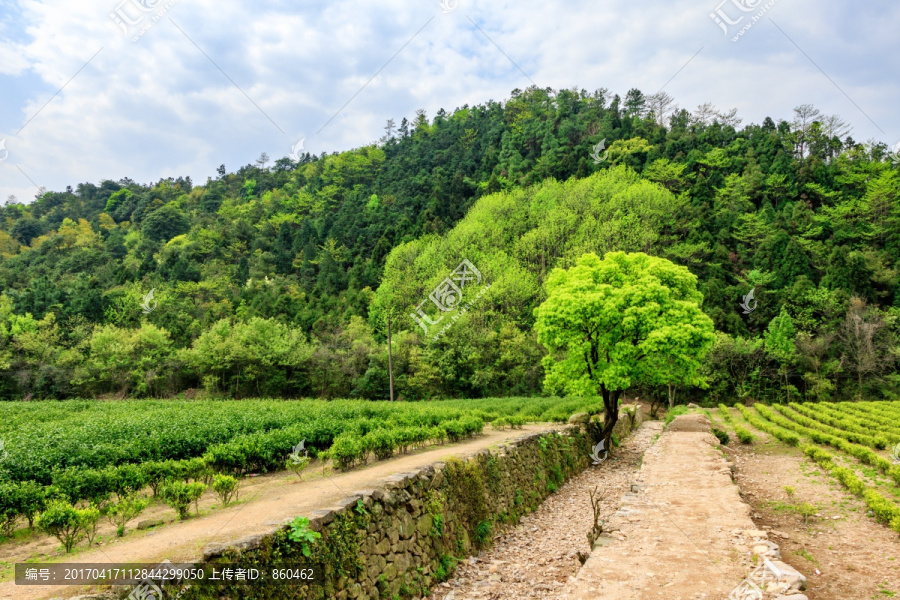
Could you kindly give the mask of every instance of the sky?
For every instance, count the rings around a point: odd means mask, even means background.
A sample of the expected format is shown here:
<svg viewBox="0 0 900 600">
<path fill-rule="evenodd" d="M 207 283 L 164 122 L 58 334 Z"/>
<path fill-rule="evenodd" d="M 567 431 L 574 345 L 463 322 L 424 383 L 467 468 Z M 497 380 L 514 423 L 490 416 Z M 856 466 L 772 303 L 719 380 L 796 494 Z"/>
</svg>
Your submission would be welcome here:
<svg viewBox="0 0 900 600">
<path fill-rule="evenodd" d="M 791 120 L 794 106 L 811 104 L 850 123 L 855 140 L 900 143 L 900 35 L 900 3 L 883 0 L 855 3 L 832 0 L 572 0 L 557 3 L 497 0 L 359 1 L 110 0 L 0 1 L 0 202 L 13 195 L 21 202 L 32 202 L 40 187 L 58 191 L 80 183 L 129 178 L 142 184 L 184 175 L 201 185 L 224 163 L 229 172 L 254 161 L 263 151 L 273 159 L 290 155 L 293 147 L 317 154 L 360 147 L 381 138 L 386 120 L 413 119 L 418 108 L 431 117 L 439 110 L 507 99 L 512 90 L 531 86 L 609 91 L 623 96 L 632 87 L 649 94 L 664 90 L 689 111 L 708 101 L 723 110 L 737 108 L 745 125 L 769 118 Z"/>
</svg>

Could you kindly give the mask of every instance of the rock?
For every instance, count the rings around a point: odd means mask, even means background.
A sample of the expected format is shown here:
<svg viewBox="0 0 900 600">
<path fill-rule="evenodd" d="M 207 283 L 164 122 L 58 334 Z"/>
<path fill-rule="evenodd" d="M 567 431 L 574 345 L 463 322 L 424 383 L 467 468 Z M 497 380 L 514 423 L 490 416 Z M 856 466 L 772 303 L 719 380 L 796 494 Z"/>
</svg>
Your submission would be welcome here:
<svg viewBox="0 0 900 600">
<path fill-rule="evenodd" d="M 687 408 L 700 408 L 699 405 L 698 405 L 694 403 L 689 403 L 687 406 Z"/>
<path fill-rule="evenodd" d="M 746 535 L 751 538 L 767 538 L 767 532 L 760 530 L 746 530 Z"/>
<path fill-rule="evenodd" d="M 222 556 L 229 547 L 229 544 L 219 543 L 212 543 L 204 547 L 202 551 L 202 556 L 204 561 L 208 561 L 214 558 Z"/>
<path fill-rule="evenodd" d="M 334 520 L 335 514 L 338 509 L 334 508 L 330 508 L 328 509 L 316 510 L 311 512 L 309 518 L 309 528 L 314 531 L 317 531 Z"/>
<path fill-rule="evenodd" d="M 417 531 L 419 535 L 423 536 L 427 535 L 430 531 L 432 527 L 433 523 L 433 517 L 429 514 L 425 514 L 419 518 L 416 527 Z"/>
<path fill-rule="evenodd" d="M 774 600 L 809 600 L 807 596 L 803 594 L 793 594 L 786 596 L 779 596 Z"/>
<path fill-rule="evenodd" d="M 584 424 L 590 422 L 590 414 L 585 412 L 580 413 L 576 413 L 571 416 L 568 421 L 571 424 Z"/>
<path fill-rule="evenodd" d="M 243 553 L 244 552 L 251 551 L 259 548 L 264 537 L 267 537 L 263 534 L 256 534 L 254 535 L 246 536 L 235 541 L 230 544 L 231 547 L 238 550 Z"/>
<path fill-rule="evenodd" d="M 782 573 L 781 581 L 787 583 L 789 587 L 796 588 L 802 590 L 806 589 L 806 577 L 791 566 L 779 560 L 770 560 L 771 564 Z"/>
<path fill-rule="evenodd" d="M 336 503 L 336 506 L 342 509 L 345 509 L 349 507 L 355 508 L 358 502 L 363 499 L 361 495 L 353 495 L 344 498 L 340 500 Z"/>
<path fill-rule="evenodd" d="M 758 545 L 754 545 L 752 549 L 753 554 L 760 555 L 766 554 L 770 550 L 768 546 L 760 544 Z"/>
<path fill-rule="evenodd" d="M 161 518 L 157 518 L 155 519 L 147 519 L 139 521 L 136 527 L 139 530 L 145 530 L 163 524 L 167 521 Z"/>
</svg>

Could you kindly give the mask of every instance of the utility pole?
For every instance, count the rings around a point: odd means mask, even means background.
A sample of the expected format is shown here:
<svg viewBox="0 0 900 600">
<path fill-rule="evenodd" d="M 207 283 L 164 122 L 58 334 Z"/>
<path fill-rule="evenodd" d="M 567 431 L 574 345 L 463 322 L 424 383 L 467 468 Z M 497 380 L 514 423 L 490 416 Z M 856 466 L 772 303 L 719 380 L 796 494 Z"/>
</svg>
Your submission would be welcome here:
<svg viewBox="0 0 900 600">
<path fill-rule="evenodd" d="M 387 337 L 388 343 L 389 365 L 389 375 L 390 397 L 390 401 L 393 402 L 394 400 L 393 372 L 392 367 L 392 354 L 391 331 L 391 316 L 389 311 L 387 319 Z"/>
</svg>

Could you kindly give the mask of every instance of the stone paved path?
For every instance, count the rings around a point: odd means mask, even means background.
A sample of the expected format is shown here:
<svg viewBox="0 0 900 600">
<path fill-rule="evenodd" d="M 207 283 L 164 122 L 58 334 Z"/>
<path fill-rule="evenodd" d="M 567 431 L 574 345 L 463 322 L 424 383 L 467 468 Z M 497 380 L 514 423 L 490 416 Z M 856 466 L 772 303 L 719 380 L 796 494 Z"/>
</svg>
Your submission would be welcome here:
<svg viewBox="0 0 900 600">
<path fill-rule="evenodd" d="M 729 468 L 703 415 L 691 414 L 679 417 L 644 455 L 643 465 L 637 477 L 638 491 L 624 495 L 622 507 L 606 525 L 614 530 L 607 546 L 596 549 L 560 598 L 603 600 L 646 600 L 656 598 L 668 600 L 725 599 L 748 573 L 746 558 L 737 548 L 734 532 L 738 530 L 754 530 L 749 507 L 740 497 L 738 487 L 733 484 Z"/>
</svg>

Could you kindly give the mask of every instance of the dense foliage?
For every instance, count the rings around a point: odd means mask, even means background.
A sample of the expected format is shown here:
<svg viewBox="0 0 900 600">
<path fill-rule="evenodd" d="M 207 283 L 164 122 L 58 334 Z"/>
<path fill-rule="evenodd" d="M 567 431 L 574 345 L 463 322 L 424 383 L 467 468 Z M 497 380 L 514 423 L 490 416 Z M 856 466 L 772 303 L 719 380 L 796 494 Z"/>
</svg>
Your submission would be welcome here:
<svg viewBox="0 0 900 600">
<path fill-rule="evenodd" d="M 197 186 L 183 177 L 145 185 L 126 179 L 42 193 L 32 204 L 7 203 L 0 215 L 0 397 L 163 396 L 198 387 L 216 395 L 388 398 L 386 319 L 392 316 L 395 388 L 403 398 L 523 395 L 541 391 L 543 347 L 536 340 L 531 309 L 543 301 L 542 278 L 554 267 L 569 267 L 583 252 L 642 251 L 686 267 L 697 277 L 704 308 L 721 334 L 704 368 L 714 398 L 828 399 L 897 394 L 898 269 L 900 265 L 900 174 L 881 143 L 857 144 L 841 121 L 798 106 L 792 121 L 769 119 L 741 128 L 733 112 L 672 110 L 668 99 L 631 90 L 624 100 L 609 93 L 529 88 L 507 99 L 402 122 L 377 144 L 327 156 L 258 161 Z M 466 257 L 494 284 L 446 334 L 424 336 L 409 314 Z M 744 315 L 739 302 L 753 289 L 753 311 Z"/>
<path fill-rule="evenodd" d="M 545 387 L 586 396 L 599 395 L 603 398 L 605 419 L 602 437 L 608 442 L 618 418 L 618 400 L 624 391 L 635 385 L 661 383 L 695 384 L 702 359 L 714 340 L 712 320 L 699 309 L 702 298 L 696 288 L 696 277 L 687 270 L 667 260 L 642 253 L 609 252 L 602 260 L 596 254 L 585 254 L 570 270 L 557 269 L 549 274 L 545 287 L 549 298 L 535 310 L 538 339 L 550 352 L 543 362 L 547 373 Z"/>
</svg>

